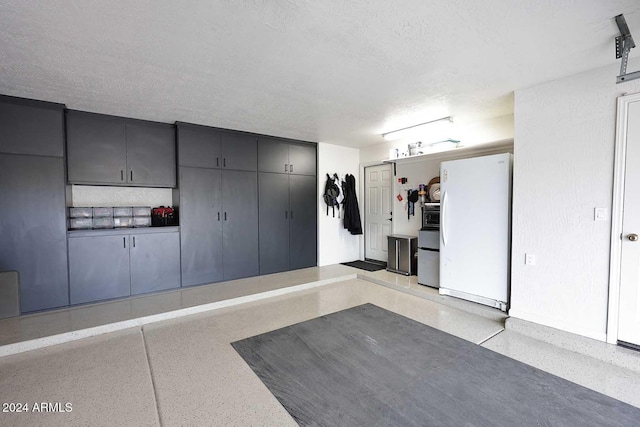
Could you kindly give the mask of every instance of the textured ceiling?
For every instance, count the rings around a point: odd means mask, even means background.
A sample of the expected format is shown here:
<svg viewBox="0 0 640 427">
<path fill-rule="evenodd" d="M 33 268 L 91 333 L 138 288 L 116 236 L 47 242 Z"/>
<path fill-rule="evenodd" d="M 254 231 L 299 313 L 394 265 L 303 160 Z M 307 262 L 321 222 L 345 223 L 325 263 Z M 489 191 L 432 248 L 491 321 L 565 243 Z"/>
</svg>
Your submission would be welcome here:
<svg viewBox="0 0 640 427">
<path fill-rule="evenodd" d="M 624 13 L 632 33 L 640 43 L 640 2 L 636 0 L 441 0 L 211 1 L 106 1 L 102 0 L 64 1 L 1 0 L 0 5 L 0 93 L 65 103 L 70 108 L 169 122 L 177 120 L 307 140 L 359 147 L 383 142 L 381 133 L 448 115 L 464 122 L 513 114 L 513 90 L 616 62 L 613 41 L 618 32 L 613 16 Z M 640 47 L 631 51 L 636 58 Z"/>
</svg>

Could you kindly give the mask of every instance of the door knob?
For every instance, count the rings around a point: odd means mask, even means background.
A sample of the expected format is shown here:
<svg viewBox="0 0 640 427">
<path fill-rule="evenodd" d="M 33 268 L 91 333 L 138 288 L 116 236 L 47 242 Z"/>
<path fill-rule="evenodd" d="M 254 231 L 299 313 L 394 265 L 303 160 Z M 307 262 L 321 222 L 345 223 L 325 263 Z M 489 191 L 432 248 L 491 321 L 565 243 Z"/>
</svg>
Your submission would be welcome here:
<svg viewBox="0 0 640 427">
<path fill-rule="evenodd" d="M 638 234 L 634 234 L 636 233 L 632 234 L 629 234 L 627 237 L 629 241 L 634 241 L 632 242 L 638 241 Z"/>
</svg>

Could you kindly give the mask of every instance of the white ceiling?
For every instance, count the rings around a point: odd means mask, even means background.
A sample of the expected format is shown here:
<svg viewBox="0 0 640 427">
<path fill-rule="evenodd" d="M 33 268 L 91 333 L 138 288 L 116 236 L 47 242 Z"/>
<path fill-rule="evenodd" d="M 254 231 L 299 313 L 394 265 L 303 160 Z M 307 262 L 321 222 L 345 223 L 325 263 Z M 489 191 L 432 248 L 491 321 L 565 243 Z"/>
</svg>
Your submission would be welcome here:
<svg viewBox="0 0 640 427">
<path fill-rule="evenodd" d="M 0 93 L 59 102 L 73 108 L 167 122 L 184 121 L 313 141 L 358 147 L 384 142 L 379 134 L 451 114 L 457 120 L 470 121 L 513 114 L 513 90 L 616 62 L 613 39 L 619 32 L 612 17 L 623 12 L 631 30 L 640 46 L 640 2 L 636 0 L 367 0 L 139 1 L 121 0 L 61 1 L 1 0 L 0 5 Z M 630 56 L 638 57 L 639 45 Z"/>
</svg>

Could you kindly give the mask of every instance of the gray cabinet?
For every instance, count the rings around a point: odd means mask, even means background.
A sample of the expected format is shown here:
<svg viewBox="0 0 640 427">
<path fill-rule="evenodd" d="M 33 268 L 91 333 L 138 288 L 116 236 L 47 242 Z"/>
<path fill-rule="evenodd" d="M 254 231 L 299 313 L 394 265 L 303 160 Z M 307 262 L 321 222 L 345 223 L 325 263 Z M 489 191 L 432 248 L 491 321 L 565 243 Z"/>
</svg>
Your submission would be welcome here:
<svg viewBox="0 0 640 427">
<path fill-rule="evenodd" d="M 167 124 L 131 121 L 126 123 L 127 163 L 128 183 L 143 186 L 176 187 L 175 130 L 174 126 Z"/>
<path fill-rule="evenodd" d="M 114 230 L 74 232 L 69 238 L 69 292 L 71 305 L 110 299 L 180 287 L 180 247 L 178 231 L 156 231 L 148 230 Z"/>
<path fill-rule="evenodd" d="M 259 271 L 258 254 L 258 232 L 257 177 L 255 172 L 180 167 L 180 197 L 182 273 L 182 285 L 187 286 L 229 280 L 257 275 Z"/>
<path fill-rule="evenodd" d="M 274 139 L 260 139 L 258 143 L 258 170 L 262 172 L 283 173 L 309 175 L 316 175 L 316 146 L 307 144 L 296 144 Z"/>
<path fill-rule="evenodd" d="M 176 182 L 175 147 L 175 135 L 174 126 L 167 124 L 141 121 L 77 111 L 67 111 L 67 156 L 68 182 L 79 184 L 98 184 L 161 187 L 174 187 Z"/>
<path fill-rule="evenodd" d="M 223 214 L 221 192 L 221 170 L 201 168 L 180 167 L 180 207 L 179 211 L 181 227 L 181 253 L 182 285 L 186 286 L 217 282 L 223 280 L 222 251 L 222 226 Z"/>
<path fill-rule="evenodd" d="M 68 181 L 72 183 L 81 183 L 126 184 L 126 144 L 125 121 L 121 118 L 74 111 L 67 111 L 67 157 Z"/>
<path fill-rule="evenodd" d="M 124 235 L 114 236 L 78 237 L 69 238 L 69 291 L 71 304 L 77 304 L 121 297 L 130 295 L 129 247 L 128 236 Z"/>
<path fill-rule="evenodd" d="M 259 181 L 260 255 L 260 274 L 267 274 L 301 268 L 310 267 L 317 265 L 317 230 L 316 177 L 299 175 L 264 173 L 259 173 Z"/>
<path fill-rule="evenodd" d="M 0 154 L 0 192 L 2 199 L 0 206 L 0 271 L 18 271 L 19 275 L 21 299 L 21 309 L 23 313 L 69 305 L 68 284 L 65 199 L 64 159 L 56 157 L 32 156 L 9 154 Z"/>
<path fill-rule="evenodd" d="M 130 235 L 130 263 L 131 285 L 131 295 L 146 293 L 180 287 L 180 239 L 178 231 L 170 233 L 136 234 Z"/>
<path fill-rule="evenodd" d="M 4 153 L 64 157 L 64 126 L 63 105 L 10 97 L 0 96 L 0 152 Z"/>
<path fill-rule="evenodd" d="M 257 171 L 257 138 L 253 135 L 236 132 L 226 131 L 221 133 L 222 163 L 223 168 L 228 169 L 250 171 Z"/>
<path fill-rule="evenodd" d="M 207 168 L 217 168 L 221 166 L 221 151 L 220 132 L 207 127 L 182 123 L 177 123 L 178 155 L 178 162 L 180 166 Z"/>
<path fill-rule="evenodd" d="M 234 170 L 257 171 L 257 137 L 246 133 L 223 130 L 202 126 L 183 123 L 177 123 L 178 134 L 179 166 L 210 168 L 217 168 Z"/>
</svg>

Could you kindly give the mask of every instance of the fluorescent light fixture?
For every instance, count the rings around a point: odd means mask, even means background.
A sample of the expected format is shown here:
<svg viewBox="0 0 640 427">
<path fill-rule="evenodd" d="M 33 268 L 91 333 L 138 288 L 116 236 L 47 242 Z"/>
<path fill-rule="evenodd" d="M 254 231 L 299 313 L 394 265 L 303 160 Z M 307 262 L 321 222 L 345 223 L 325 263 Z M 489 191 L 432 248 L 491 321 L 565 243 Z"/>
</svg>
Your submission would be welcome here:
<svg viewBox="0 0 640 427">
<path fill-rule="evenodd" d="M 451 137 L 451 135 L 446 135 L 447 132 L 451 132 L 452 120 L 450 116 L 439 119 L 404 128 L 386 133 L 382 134 L 383 138 L 387 140 L 393 140 L 413 138 L 430 140 L 434 141 L 445 139 Z"/>
</svg>

